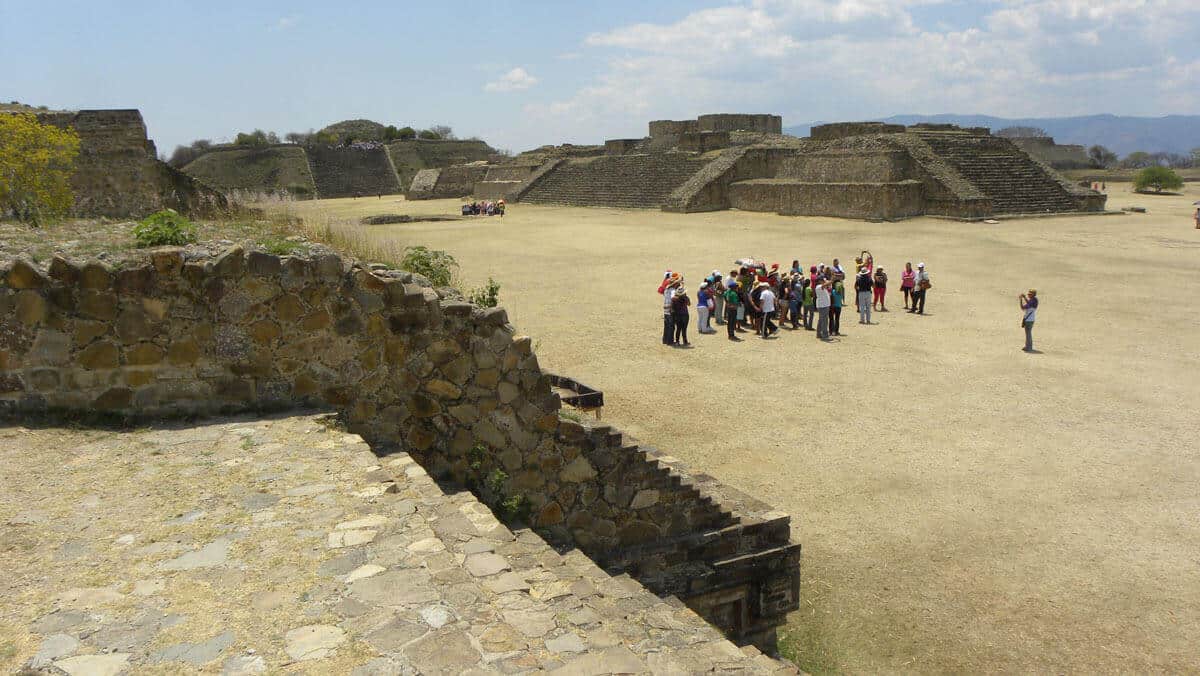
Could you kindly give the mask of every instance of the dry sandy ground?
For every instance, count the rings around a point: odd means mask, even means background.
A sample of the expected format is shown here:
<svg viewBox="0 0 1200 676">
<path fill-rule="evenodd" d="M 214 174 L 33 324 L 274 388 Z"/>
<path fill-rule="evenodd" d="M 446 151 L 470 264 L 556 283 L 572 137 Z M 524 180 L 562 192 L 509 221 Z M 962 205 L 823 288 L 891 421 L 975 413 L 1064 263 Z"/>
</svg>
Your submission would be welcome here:
<svg viewBox="0 0 1200 676">
<path fill-rule="evenodd" d="M 988 226 L 925 218 L 885 224 L 736 212 L 690 214 L 512 205 L 505 219 L 362 227 L 375 240 L 448 249 L 459 259 L 468 286 L 496 277 L 514 325 L 534 337 L 542 363 L 606 391 L 605 420 L 793 514 L 794 537 L 804 544 L 802 607 L 791 623 L 804 668 L 852 671 L 1200 671 L 1200 332 L 1200 234 L 1189 217 L 1200 188 L 1191 183 L 1182 197 L 1134 195 L 1127 185 L 1110 185 L 1110 208 L 1144 204 L 1150 214 L 1015 220 Z M 654 291 L 665 267 L 685 272 L 692 288 L 702 275 L 747 254 L 782 263 L 849 260 L 866 247 L 896 280 L 905 261 L 926 261 L 934 284 L 924 318 L 904 313 L 895 294 L 875 326 L 859 326 L 850 308 L 843 320 L 846 338 L 822 345 L 809 332 L 785 333 L 778 340 L 729 343 L 723 335 L 693 336 L 694 350 L 674 350 L 660 345 L 660 300 Z M 289 209 L 317 222 L 375 213 L 456 214 L 458 201 L 408 203 L 391 198 L 299 203 Z M 1017 295 L 1032 285 L 1042 300 L 1034 341 L 1043 354 L 1023 354 Z"/>
</svg>

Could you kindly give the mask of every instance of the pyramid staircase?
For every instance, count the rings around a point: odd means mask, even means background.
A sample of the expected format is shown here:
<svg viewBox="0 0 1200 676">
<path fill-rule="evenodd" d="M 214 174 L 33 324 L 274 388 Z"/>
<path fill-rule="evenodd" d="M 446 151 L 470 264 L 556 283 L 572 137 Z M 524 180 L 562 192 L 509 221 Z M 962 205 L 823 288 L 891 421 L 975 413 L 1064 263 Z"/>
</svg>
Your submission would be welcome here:
<svg viewBox="0 0 1200 676">
<path fill-rule="evenodd" d="M 992 201 L 993 214 L 1027 214 L 1073 212 L 1079 209 L 1077 202 L 1051 175 L 1023 151 L 1006 139 L 959 132 L 917 132 L 920 136 L 941 159 L 950 165 Z"/>
<path fill-rule="evenodd" d="M 566 205 L 656 209 L 661 207 L 671 193 L 682 185 L 706 163 L 695 155 L 684 153 L 658 153 L 650 154 L 610 156 L 574 159 L 563 162 L 547 174 L 541 177 L 521 196 L 521 201 L 538 204 L 561 204 Z"/>
</svg>

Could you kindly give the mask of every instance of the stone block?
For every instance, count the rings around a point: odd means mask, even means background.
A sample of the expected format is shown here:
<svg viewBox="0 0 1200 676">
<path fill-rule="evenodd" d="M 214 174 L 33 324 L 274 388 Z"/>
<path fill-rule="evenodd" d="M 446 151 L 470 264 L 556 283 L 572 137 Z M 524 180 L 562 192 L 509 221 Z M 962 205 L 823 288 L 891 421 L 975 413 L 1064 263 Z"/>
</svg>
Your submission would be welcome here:
<svg viewBox="0 0 1200 676">
<path fill-rule="evenodd" d="M 117 316 L 118 302 L 116 294 L 108 291 L 90 290 L 80 290 L 78 305 L 78 311 L 83 317 L 105 321 L 112 321 Z"/>
<path fill-rule="evenodd" d="M 322 309 L 318 309 L 304 317 L 300 323 L 300 328 L 305 331 L 318 331 L 328 328 L 332 323 L 332 318 L 326 310 Z"/>
<path fill-rule="evenodd" d="M 132 347 L 126 348 L 125 357 L 126 355 L 125 363 L 131 366 L 145 366 L 158 364 L 162 361 L 164 354 L 162 349 L 153 343 L 140 343 Z"/>
<path fill-rule="evenodd" d="M 92 405 L 96 409 L 104 411 L 119 410 L 128 408 L 132 402 L 133 396 L 133 391 L 128 388 L 120 387 L 122 388 L 110 388 L 93 400 Z"/>
<path fill-rule="evenodd" d="M 44 392 L 56 390 L 61 385 L 61 377 L 58 369 L 44 368 L 31 370 L 28 377 L 29 383 L 36 391 Z"/>
<path fill-rule="evenodd" d="M 307 309 L 299 297 L 293 294 L 285 294 L 274 301 L 273 307 L 276 318 L 282 322 L 290 324 L 300 319 L 307 311 Z"/>
<path fill-rule="evenodd" d="M 463 350 L 456 341 L 449 339 L 444 339 L 431 344 L 426 350 L 426 354 L 433 363 L 440 366 L 441 365 L 447 363 L 463 354 Z"/>
<path fill-rule="evenodd" d="M 55 255 L 52 259 L 48 271 L 50 277 L 62 284 L 68 286 L 73 286 L 78 283 L 80 275 L 80 268 L 61 256 Z"/>
<path fill-rule="evenodd" d="M 151 263 L 158 275 L 165 277 L 175 277 L 181 273 L 183 265 L 183 249 L 175 247 L 165 247 L 154 250 L 150 254 Z"/>
<path fill-rule="evenodd" d="M 33 326 L 41 323 L 47 318 L 47 301 L 39 291 L 27 289 L 18 292 L 15 297 L 14 307 L 16 319 L 27 326 Z"/>
<path fill-rule="evenodd" d="M 115 274 L 115 287 L 118 292 L 124 294 L 147 294 L 154 288 L 154 270 L 149 264 L 120 270 Z"/>
<path fill-rule="evenodd" d="M 438 415 L 441 411 L 441 406 L 433 399 L 425 395 L 419 393 L 415 393 L 408 398 L 408 408 L 412 415 L 419 418 L 429 418 Z"/>
<path fill-rule="evenodd" d="M 116 345 L 107 341 L 100 341 L 92 344 L 80 351 L 76 357 L 77 363 L 82 367 L 90 370 L 111 369 L 119 367 L 119 351 Z"/>
<path fill-rule="evenodd" d="M 98 261 L 89 261 L 83 265 L 80 271 L 80 275 L 79 284 L 81 289 L 97 291 L 106 291 L 111 287 L 112 281 L 112 271 L 110 267 L 103 263 Z"/>
<path fill-rule="evenodd" d="M 199 358 L 201 353 L 200 348 L 195 339 L 191 337 L 186 337 L 179 340 L 172 342 L 168 349 L 167 357 L 169 362 L 173 365 L 178 366 L 184 366 L 194 364 Z"/>
<path fill-rule="evenodd" d="M 279 275 L 282 270 L 282 264 L 280 258 L 277 256 L 262 252 L 256 251 L 251 251 L 246 256 L 246 269 L 251 275 L 273 277 Z"/>
<path fill-rule="evenodd" d="M 630 510 L 640 510 L 654 505 L 659 502 L 659 492 L 654 489 L 645 489 L 639 491 L 633 498 L 629 506 Z"/>
<path fill-rule="evenodd" d="M 270 320 L 264 319 L 255 322 L 250 326 L 248 332 L 252 340 L 261 345 L 268 345 L 281 336 L 281 330 L 278 324 Z"/>
<path fill-rule="evenodd" d="M 560 473 L 559 477 L 562 481 L 578 483 L 591 480 L 598 475 L 595 470 L 585 457 L 581 455 L 565 466 Z"/>
<path fill-rule="evenodd" d="M 14 289 L 39 289 L 47 285 L 48 281 L 41 271 L 34 266 L 31 262 L 25 259 L 17 259 L 7 273 L 6 278 L 7 285 Z"/>
<path fill-rule="evenodd" d="M 8 394 L 24 392 L 26 388 L 24 380 L 18 373 L 0 373 L 0 394 Z"/>
<path fill-rule="evenodd" d="M 245 270 L 245 266 L 244 249 L 240 246 L 233 246 L 217 257 L 213 262 L 213 274 L 219 277 L 230 278 L 240 277 Z"/>
<path fill-rule="evenodd" d="M 150 318 L 140 307 L 128 306 L 119 313 L 115 327 L 117 335 L 123 340 L 129 343 L 152 338 L 157 334 L 157 330 Z"/>
<path fill-rule="evenodd" d="M 556 501 L 551 501 L 542 507 L 535 520 L 535 525 L 539 527 L 545 527 L 559 524 L 563 522 L 564 517 L 562 508 Z"/>
<path fill-rule="evenodd" d="M 436 379 L 430 381 L 425 384 L 425 389 L 429 392 L 438 397 L 444 399 L 458 399 L 462 394 L 462 390 L 453 384 L 444 380 Z"/>
</svg>

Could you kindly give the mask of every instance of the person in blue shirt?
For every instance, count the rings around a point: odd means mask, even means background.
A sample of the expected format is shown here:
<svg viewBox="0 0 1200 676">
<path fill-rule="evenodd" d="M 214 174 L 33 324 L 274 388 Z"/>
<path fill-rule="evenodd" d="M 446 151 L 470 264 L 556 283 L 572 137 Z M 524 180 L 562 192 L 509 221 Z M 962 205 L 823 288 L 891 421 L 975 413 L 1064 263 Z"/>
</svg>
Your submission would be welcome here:
<svg viewBox="0 0 1200 676">
<path fill-rule="evenodd" d="M 1029 352 L 1034 352 L 1032 338 L 1032 332 L 1039 303 L 1036 289 L 1030 289 L 1027 295 L 1022 293 L 1019 297 L 1020 307 L 1023 313 L 1022 326 L 1025 333 L 1025 345 L 1022 351 Z"/>
</svg>

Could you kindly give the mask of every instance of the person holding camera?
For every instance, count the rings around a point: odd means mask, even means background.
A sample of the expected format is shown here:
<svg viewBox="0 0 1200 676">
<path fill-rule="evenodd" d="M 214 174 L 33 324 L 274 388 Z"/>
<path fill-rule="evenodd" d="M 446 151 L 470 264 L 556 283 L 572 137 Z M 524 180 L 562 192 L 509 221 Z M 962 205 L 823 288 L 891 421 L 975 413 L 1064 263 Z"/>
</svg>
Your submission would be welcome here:
<svg viewBox="0 0 1200 676">
<path fill-rule="evenodd" d="M 1023 312 L 1022 326 L 1025 333 L 1025 345 L 1023 349 L 1026 353 L 1034 352 L 1032 340 L 1032 332 L 1039 303 L 1036 289 L 1030 289 L 1027 294 L 1020 294 L 1019 299 L 1020 307 Z"/>
</svg>

